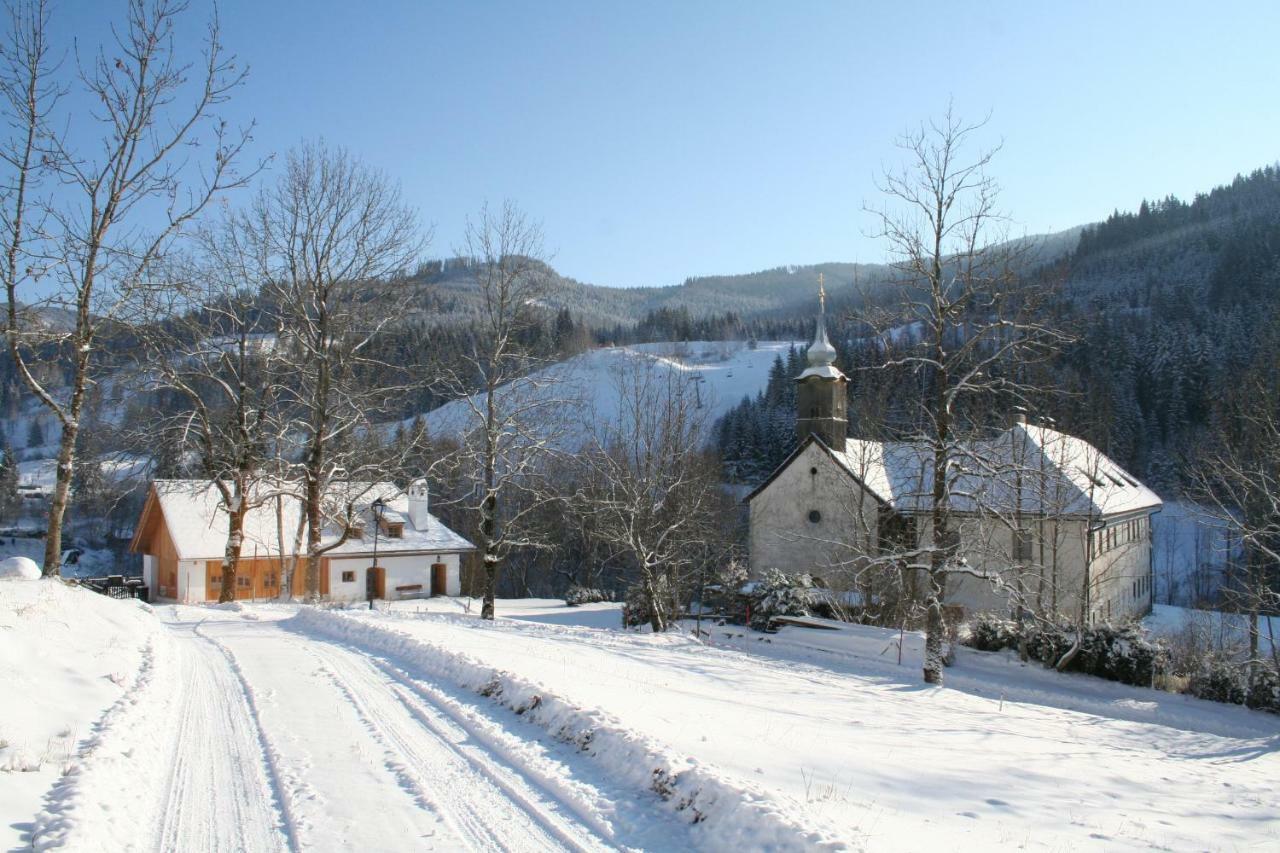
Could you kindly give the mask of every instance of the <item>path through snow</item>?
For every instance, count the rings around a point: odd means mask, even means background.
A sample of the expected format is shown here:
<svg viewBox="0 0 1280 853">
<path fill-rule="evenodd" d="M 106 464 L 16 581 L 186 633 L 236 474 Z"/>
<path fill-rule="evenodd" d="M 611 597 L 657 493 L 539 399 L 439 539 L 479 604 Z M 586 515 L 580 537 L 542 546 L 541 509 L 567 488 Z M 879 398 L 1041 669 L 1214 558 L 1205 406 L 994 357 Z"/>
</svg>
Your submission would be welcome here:
<svg viewBox="0 0 1280 853">
<path fill-rule="evenodd" d="M 634 846 L 688 846 L 687 827 L 637 800 L 633 792 L 613 789 L 559 745 L 520 735 L 514 721 L 493 718 L 506 712 L 416 677 L 390 660 L 288 627 L 287 611 L 239 613 L 208 608 L 167 607 L 161 611 L 180 650 L 174 661 L 182 669 L 181 712 L 174 743 L 168 745 L 168 800 L 156 824 L 137 841 L 140 849 L 262 850 L 291 849 L 603 850 Z"/>
</svg>

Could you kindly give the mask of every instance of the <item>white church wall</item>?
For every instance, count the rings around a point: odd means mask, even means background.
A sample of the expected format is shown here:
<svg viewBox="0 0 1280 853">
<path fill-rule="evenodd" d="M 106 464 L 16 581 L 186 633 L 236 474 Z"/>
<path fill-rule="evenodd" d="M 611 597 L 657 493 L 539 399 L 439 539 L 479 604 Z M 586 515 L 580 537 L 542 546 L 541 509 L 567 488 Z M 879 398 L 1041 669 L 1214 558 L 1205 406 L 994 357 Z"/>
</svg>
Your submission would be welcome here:
<svg viewBox="0 0 1280 853">
<path fill-rule="evenodd" d="M 826 577 L 835 585 L 842 568 L 848 570 L 855 557 L 873 547 L 878 504 L 819 445 L 811 444 L 750 502 L 750 567 L 754 577 L 770 567 L 789 572 L 807 571 Z M 815 522 L 809 516 L 814 512 L 820 514 Z"/>
</svg>

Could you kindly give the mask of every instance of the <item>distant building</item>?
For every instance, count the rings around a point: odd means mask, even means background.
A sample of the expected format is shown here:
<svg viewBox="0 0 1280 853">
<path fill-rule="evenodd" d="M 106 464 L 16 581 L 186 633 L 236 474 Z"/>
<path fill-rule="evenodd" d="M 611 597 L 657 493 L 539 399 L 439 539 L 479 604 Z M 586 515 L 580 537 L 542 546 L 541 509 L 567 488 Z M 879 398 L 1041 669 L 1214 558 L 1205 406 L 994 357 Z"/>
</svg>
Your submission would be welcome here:
<svg viewBox="0 0 1280 853">
<path fill-rule="evenodd" d="M 1076 615 L 1087 593 L 1091 619 L 1113 619 L 1144 614 L 1151 610 L 1153 583 L 1151 516 L 1162 508 L 1159 497 L 1084 440 L 1015 417 L 1007 429 L 990 439 L 962 444 L 954 454 L 956 469 L 950 490 L 952 520 L 959 533 L 963 569 L 949 575 L 945 603 L 969 611 L 1009 612 L 1018 598 L 1045 612 Z M 797 379 L 797 424 L 799 447 L 748 497 L 750 566 L 755 576 L 769 568 L 810 572 L 827 579 L 833 588 L 855 589 L 870 567 L 927 561 L 932 501 L 932 449 L 917 443 L 855 440 L 847 437 L 847 379 L 834 364 L 836 356 L 820 313 L 806 368 Z"/>
<path fill-rule="evenodd" d="M 362 601 L 371 593 L 378 599 L 460 594 L 460 556 L 476 548 L 428 512 L 428 489 L 425 480 L 417 480 L 404 492 L 390 482 L 334 484 L 329 502 L 334 507 L 354 505 L 351 521 L 344 523 L 332 512 L 322 544 L 335 543 L 348 525 L 351 531 L 347 540 L 321 558 L 320 594 L 328 601 Z M 209 480 L 157 480 L 152 483 L 129 549 L 142 555 L 144 577 L 153 598 L 189 603 L 218 600 L 221 589 L 221 566 L 227 538 L 227 518 L 218 489 Z M 278 598 L 282 581 L 282 559 L 294 556 L 293 541 L 302 510 L 301 501 L 290 495 L 259 500 L 246 514 L 244 540 L 237 572 L 236 599 Z M 305 593 L 305 544 L 293 576 L 292 591 L 296 596 Z M 384 503 L 377 535 L 377 564 L 381 571 L 370 574 L 374 553 L 374 502 L 380 498 Z"/>
</svg>

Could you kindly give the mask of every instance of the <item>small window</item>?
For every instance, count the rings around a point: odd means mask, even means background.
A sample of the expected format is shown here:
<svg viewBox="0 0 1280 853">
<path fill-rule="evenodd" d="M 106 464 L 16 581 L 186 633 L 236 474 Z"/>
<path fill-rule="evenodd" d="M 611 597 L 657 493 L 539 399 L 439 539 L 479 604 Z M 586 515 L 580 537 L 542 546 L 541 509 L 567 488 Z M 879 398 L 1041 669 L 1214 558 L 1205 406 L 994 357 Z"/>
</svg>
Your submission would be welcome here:
<svg viewBox="0 0 1280 853">
<path fill-rule="evenodd" d="M 808 521 L 814 524 L 820 523 L 822 516 L 820 511 L 816 510 L 811 510 L 808 514 Z"/>
<path fill-rule="evenodd" d="M 236 580 L 237 580 L 237 586 L 243 588 L 248 588 L 251 583 L 251 578 L 243 576 L 239 576 Z"/>
<path fill-rule="evenodd" d="M 355 571 L 343 571 L 341 575 L 341 581 L 345 583 L 355 583 Z"/>
</svg>

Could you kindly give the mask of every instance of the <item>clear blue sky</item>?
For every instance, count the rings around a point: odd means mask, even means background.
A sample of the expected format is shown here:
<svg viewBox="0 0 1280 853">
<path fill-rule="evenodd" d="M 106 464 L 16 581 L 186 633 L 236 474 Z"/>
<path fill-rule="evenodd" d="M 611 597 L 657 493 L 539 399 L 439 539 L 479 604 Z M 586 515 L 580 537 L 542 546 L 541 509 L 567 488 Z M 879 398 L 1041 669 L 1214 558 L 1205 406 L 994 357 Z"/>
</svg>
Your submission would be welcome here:
<svg viewBox="0 0 1280 853">
<path fill-rule="evenodd" d="M 966 117 L 992 113 L 987 140 L 1005 143 L 993 170 L 1004 188 L 1003 205 L 1028 234 L 1066 228 L 1171 192 L 1184 197 L 1279 158 L 1280 3 L 1138 2 L 1070 3 L 570 2 L 466 3 L 222 0 L 225 42 L 253 69 L 230 114 L 258 119 L 255 150 L 265 154 L 317 135 L 346 146 L 402 182 L 407 197 L 435 227 L 434 256 L 457 246 L 464 216 L 484 200 L 511 198 L 542 222 L 556 268 L 584 281 L 619 286 L 676 284 L 691 275 L 750 271 L 790 263 L 881 259 L 861 204 L 875 200 L 874 176 L 896 157 L 892 142 L 902 128 L 943 110 L 950 96 Z M 98 39 L 103 13 L 124 0 L 69 0 L 56 9 L 62 25 Z M 192 0 L 193 15 L 204 16 L 207 0 Z"/>
</svg>

